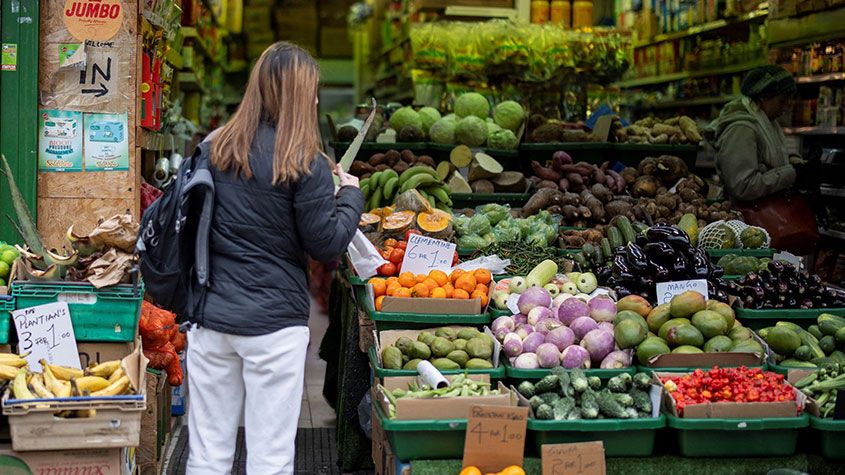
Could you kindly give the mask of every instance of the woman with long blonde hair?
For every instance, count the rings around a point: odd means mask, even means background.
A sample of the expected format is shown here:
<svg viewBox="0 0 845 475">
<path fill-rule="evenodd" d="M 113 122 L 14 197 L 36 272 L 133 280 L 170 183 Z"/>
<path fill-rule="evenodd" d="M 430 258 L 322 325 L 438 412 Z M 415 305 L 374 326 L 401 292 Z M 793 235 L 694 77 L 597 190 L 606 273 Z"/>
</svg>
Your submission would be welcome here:
<svg viewBox="0 0 845 475">
<path fill-rule="evenodd" d="M 283 41 L 270 46 L 260 57 L 250 75 L 241 105 L 227 124 L 210 135 L 210 158 L 215 187 L 215 207 L 210 239 L 210 282 L 188 337 L 189 431 L 190 449 L 187 474 L 229 474 L 233 463 L 240 418 L 243 413 L 248 456 L 247 471 L 251 474 L 293 474 L 294 444 L 303 389 L 305 357 L 309 339 L 308 320 L 310 305 L 307 281 L 307 257 L 326 262 L 340 257 L 352 239 L 364 207 L 364 198 L 358 187 L 358 179 L 336 168 L 341 187 L 335 191 L 330 162 L 320 149 L 317 112 L 319 71 L 316 61 L 303 49 Z"/>
</svg>

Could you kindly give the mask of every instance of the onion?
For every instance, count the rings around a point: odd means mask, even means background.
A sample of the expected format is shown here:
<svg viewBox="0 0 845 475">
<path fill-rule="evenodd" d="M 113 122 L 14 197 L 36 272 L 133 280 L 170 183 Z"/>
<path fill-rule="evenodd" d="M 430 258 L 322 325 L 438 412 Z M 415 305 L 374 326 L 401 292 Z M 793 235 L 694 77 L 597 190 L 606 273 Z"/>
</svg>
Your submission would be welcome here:
<svg viewBox="0 0 845 475">
<path fill-rule="evenodd" d="M 572 345 L 564 349 L 564 350 L 561 354 L 561 365 L 566 368 L 590 368 L 591 366 L 590 353 L 584 348 L 577 345 Z"/>
<path fill-rule="evenodd" d="M 547 290 L 541 287 L 530 287 L 520 294 L 517 304 L 520 313 L 527 314 L 536 307 L 550 307 L 551 303 L 551 298 Z"/>
<path fill-rule="evenodd" d="M 531 353 L 535 353 L 537 349 L 541 344 L 545 343 L 545 335 L 540 332 L 535 332 L 528 335 L 522 342 L 523 346 L 523 352 Z"/>
<path fill-rule="evenodd" d="M 587 304 L 582 300 L 575 298 L 569 298 L 562 302 L 558 310 L 558 318 L 560 322 L 567 326 L 578 317 L 589 316 L 590 314 Z"/>
<path fill-rule="evenodd" d="M 599 329 L 591 331 L 585 335 L 580 344 L 583 347 L 589 352 L 591 360 L 598 363 L 602 361 L 607 355 L 613 351 L 614 345 L 614 334 Z"/>
<path fill-rule="evenodd" d="M 613 299 L 605 295 L 601 295 L 593 298 L 588 302 L 589 315 L 598 322 L 612 322 L 617 313 L 617 308 Z"/>
<path fill-rule="evenodd" d="M 598 328 L 599 328 L 599 324 L 589 316 L 582 317 L 578 317 L 568 325 L 573 331 L 576 338 L 579 342 L 587 333 Z"/>
<path fill-rule="evenodd" d="M 514 368 L 523 369 L 537 369 L 540 367 L 539 364 L 537 354 L 528 352 L 530 353 L 523 353 L 514 359 L 513 364 L 512 362 Z"/>
<path fill-rule="evenodd" d="M 575 335 L 572 329 L 565 326 L 560 326 L 548 332 L 545 338 L 545 342 L 554 344 L 558 349 L 560 351 L 575 343 Z"/>
<path fill-rule="evenodd" d="M 540 367 L 545 368 L 551 368 L 560 366 L 560 352 L 554 344 L 550 343 L 544 343 L 537 348 L 537 359 Z"/>
</svg>

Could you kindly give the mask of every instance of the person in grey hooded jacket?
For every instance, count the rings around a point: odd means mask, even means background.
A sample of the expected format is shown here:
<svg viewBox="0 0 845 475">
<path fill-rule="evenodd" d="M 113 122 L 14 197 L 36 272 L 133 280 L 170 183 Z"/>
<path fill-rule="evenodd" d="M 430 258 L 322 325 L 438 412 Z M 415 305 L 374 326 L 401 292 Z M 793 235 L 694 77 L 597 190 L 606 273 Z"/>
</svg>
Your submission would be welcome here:
<svg viewBox="0 0 845 475">
<path fill-rule="evenodd" d="M 787 151 L 783 129 L 775 122 L 785 111 L 797 89 L 795 81 L 789 72 L 777 65 L 767 65 L 752 70 L 743 81 L 741 87 L 742 96 L 726 105 L 721 112 L 719 117 L 704 130 L 706 136 L 716 148 L 716 168 L 725 186 L 727 197 L 734 200 L 750 202 L 789 189 L 795 181 L 796 173 Z"/>
<path fill-rule="evenodd" d="M 267 48 L 253 68 L 241 104 L 229 122 L 210 137 L 210 162 L 215 188 L 215 204 L 209 239 L 209 283 L 188 335 L 189 431 L 190 448 L 187 473 L 191 475 L 229 474 L 233 464 L 239 423 L 243 413 L 246 435 L 248 473 L 288 475 L 293 473 L 294 445 L 303 390 L 304 367 L 309 339 L 308 323 L 310 304 L 307 281 L 307 257 L 322 261 L 336 260 L 346 249 L 356 231 L 365 203 L 356 178 L 346 173 L 338 166 L 335 170 L 340 186 L 336 191 L 329 159 L 320 151 L 317 114 L 319 71 L 316 61 L 303 49 L 282 41 Z"/>
</svg>

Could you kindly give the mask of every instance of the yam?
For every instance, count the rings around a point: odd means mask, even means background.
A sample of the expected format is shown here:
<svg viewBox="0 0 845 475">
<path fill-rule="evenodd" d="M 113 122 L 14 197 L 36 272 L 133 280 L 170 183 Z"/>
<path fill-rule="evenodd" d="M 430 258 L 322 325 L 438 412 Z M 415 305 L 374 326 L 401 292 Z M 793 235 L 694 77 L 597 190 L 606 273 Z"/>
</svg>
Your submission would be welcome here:
<svg viewBox="0 0 845 475">
<path fill-rule="evenodd" d="M 557 205 L 552 205 L 546 210 L 551 214 L 555 215 L 560 215 L 562 211 L 561 210 L 561 206 Z"/>
<path fill-rule="evenodd" d="M 537 176 L 543 180 L 547 180 L 557 182 L 562 178 L 561 174 L 551 168 L 545 167 L 536 161 L 532 161 L 531 164 L 532 172 Z"/>
<path fill-rule="evenodd" d="M 620 194 L 624 192 L 626 187 L 626 183 L 623 177 L 613 170 L 608 170 L 607 173 L 608 176 L 613 178 L 614 187 L 610 190 L 616 194 Z"/>
<path fill-rule="evenodd" d="M 432 168 L 436 168 L 436 164 L 434 160 L 431 156 L 427 155 L 421 155 L 416 158 L 416 162 L 414 162 L 418 165 L 423 164 L 428 166 Z"/>
<path fill-rule="evenodd" d="M 568 179 L 564 178 L 562 178 L 558 183 L 559 189 L 565 192 L 569 190 L 569 186 L 570 186 Z"/>
<path fill-rule="evenodd" d="M 538 185 L 537 183 L 537 188 L 551 188 L 557 190 L 559 189 L 558 184 L 557 185 L 554 181 L 546 180 L 542 180 Z"/>
<path fill-rule="evenodd" d="M 669 139 L 669 135 L 664 133 L 653 137 L 650 141 L 650 143 L 655 144 L 667 144 Z"/>
<path fill-rule="evenodd" d="M 591 194 L 600 200 L 604 203 L 608 203 L 613 199 L 614 193 L 606 186 L 600 183 L 596 183 L 591 186 L 590 190 Z"/>
<path fill-rule="evenodd" d="M 529 138 L 531 142 L 538 143 L 549 143 L 560 142 L 562 137 L 562 130 L 559 124 L 551 123 L 546 123 L 534 129 L 531 133 Z"/>
<path fill-rule="evenodd" d="M 682 131 L 689 141 L 698 144 L 702 139 L 697 124 L 690 118 L 686 116 L 681 116 L 679 119 L 679 126 Z"/>
<path fill-rule="evenodd" d="M 651 130 L 652 135 L 659 136 L 665 134 L 668 136 L 671 136 L 682 133 L 681 128 L 662 124 L 655 124 Z"/>
<path fill-rule="evenodd" d="M 468 167 L 472 162 L 473 158 L 471 149 L 465 145 L 457 145 L 450 153 L 450 162 L 457 168 L 461 168 Z"/>
<path fill-rule="evenodd" d="M 625 167 L 620 174 L 624 180 L 628 185 L 633 184 L 636 179 L 639 175 L 640 172 L 635 168 L 631 167 Z"/>
<path fill-rule="evenodd" d="M 375 171 L 382 171 L 386 170 L 390 168 L 387 164 L 383 163 L 381 163 L 375 167 Z"/>
<path fill-rule="evenodd" d="M 522 213 L 523 217 L 528 217 L 533 215 L 540 211 L 558 203 L 560 199 L 561 194 L 559 190 L 548 188 L 542 188 L 530 197 L 528 201 L 522 209 Z"/>
<path fill-rule="evenodd" d="M 468 180 L 473 181 L 483 179 L 488 179 L 493 178 L 502 173 L 503 167 L 500 163 L 488 155 L 483 153 L 477 153 L 473 162 L 469 165 Z"/>
<path fill-rule="evenodd" d="M 447 161 L 442 161 L 437 165 L 436 170 L 437 175 L 440 180 L 445 182 L 449 176 L 455 169 L 451 162 Z"/>
<path fill-rule="evenodd" d="M 373 166 L 374 167 L 378 165 L 386 162 L 386 154 L 384 153 L 377 153 L 372 155 L 368 161 L 369 165 Z"/>
<path fill-rule="evenodd" d="M 565 205 L 572 205 L 576 206 L 580 204 L 581 200 L 579 195 L 575 193 L 568 192 L 562 194 L 561 203 Z"/>
<path fill-rule="evenodd" d="M 369 173 L 373 173 L 375 169 L 372 165 L 364 161 L 354 160 L 350 166 L 349 173 L 360 178 L 362 175 Z"/>
<path fill-rule="evenodd" d="M 670 126 L 677 126 L 679 123 L 680 119 L 681 118 L 677 116 L 666 120 L 663 123 Z"/>
<path fill-rule="evenodd" d="M 566 219 L 567 222 L 573 222 L 581 218 L 581 216 L 578 210 L 578 207 L 574 205 L 565 205 L 561 207 L 562 214 Z"/>
<path fill-rule="evenodd" d="M 657 159 L 653 157 L 647 157 L 639 163 L 639 175 L 654 175 L 657 170 Z"/>
<path fill-rule="evenodd" d="M 527 181 L 525 177 L 522 173 L 513 171 L 504 171 L 492 180 L 497 192 L 501 192 L 524 193 L 527 188 Z"/>
<path fill-rule="evenodd" d="M 448 185 L 452 193 L 472 193 L 473 191 L 471 187 L 460 173 L 456 169 L 452 174 L 451 178 L 449 180 Z"/>
<path fill-rule="evenodd" d="M 412 151 L 407 149 L 401 151 L 401 156 L 402 160 L 409 164 L 414 164 L 416 161 L 416 157 Z"/>
<path fill-rule="evenodd" d="M 493 183 L 488 180 L 484 179 L 480 179 L 469 183 L 473 193 L 486 194 L 490 194 L 496 192 Z"/>
<path fill-rule="evenodd" d="M 629 203 L 619 200 L 615 200 L 608 203 L 604 206 L 606 212 L 607 218 L 612 218 L 618 216 L 630 216 L 633 206 Z"/>
<path fill-rule="evenodd" d="M 396 173 L 401 175 L 403 172 L 407 170 L 411 166 L 409 164 L 401 160 L 399 160 L 396 164 L 392 166 L 392 168 Z"/>
<path fill-rule="evenodd" d="M 643 175 L 638 177 L 631 189 L 632 195 L 635 197 L 652 197 L 656 195 L 657 189 L 660 185 L 658 181 L 655 177 L 648 175 Z"/>
<path fill-rule="evenodd" d="M 401 154 L 396 150 L 391 149 L 384 153 L 385 161 L 389 166 L 394 167 L 397 163 L 401 161 Z"/>
</svg>

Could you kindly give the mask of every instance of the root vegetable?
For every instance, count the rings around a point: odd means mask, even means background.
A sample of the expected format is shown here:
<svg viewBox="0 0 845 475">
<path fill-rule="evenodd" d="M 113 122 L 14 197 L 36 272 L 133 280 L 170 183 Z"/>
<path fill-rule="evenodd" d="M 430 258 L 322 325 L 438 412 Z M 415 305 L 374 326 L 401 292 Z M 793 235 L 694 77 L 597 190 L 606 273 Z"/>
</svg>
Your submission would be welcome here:
<svg viewBox="0 0 845 475">
<path fill-rule="evenodd" d="M 392 166 L 392 169 L 400 175 L 409 168 L 410 168 L 410 165 L 405 162 L 401 160 L 399 160 L 396 164 Z"/>
<path fill-rule="evenodd" d="M 647 157 L 640 162 L 638 170 L 640 175 L 654 175 L 657 170 L 657 159 L 653 157 Z"/>
<path fill-rule="evenodd" d="M 562 213 L 562 208 L 558 205 L 553 205 L 546 209 L 549 213 L 559 215 Z"/>
<path fill-rule="evenodd" d="M 651 130 L 652 135 L 657 136 L 665 134 L 671 136 L 682 133 L 681 129 L 677 127 L 667 125 L 660 123 L 653 126 Z"/>
<path fill-rule="evenodd" d="M 375 171 L 382 171 L 386 170 L 390 168 L 387 164 L 383 163 L 382 163 L 374 167 Z"/>
<path fill-rule="evenodd" d="M 564 151 L 558 151 L 553 154 L 552 160 L 552 164 L 551 168 L 557 171 L 562 173 L 562 167 L 573 163 L 573 159 L 569 154 Z"/>
<path fill-rule="evenodd" d="M 372 155 L 368 162 L 369 164 L 370 165 L 374 167 L 378 165 L 386 162 L 386 154 L 384 153 L 377 153 L 373 155 Z M 389 162 L 388 165 L 390 165 Z"/>
<path fill-rule="evenodd" d="M 402 160 L 409 164 L 414 164 L 416 161 L 416 157 L 412 151 L 407 149 L 404 150 L 400 152 Z"/>
<path fill-rule="evenodd" d="M 393 150 L 388 150 L 385 154 L 385 159 L 387 164 L 392 167 L 396 165 L 400 161 L 402 157 L 399 151 Z"/>
<path fill-rule="evenodd" d="M 463 177 L 458 171 L 454 171 L 449 181 L 448 185 L 453 193 L 472 193 L 473 191 L 470 186 Z"/>
<path fill-rule="evenodd" d="M 473 159 L 472 152 L 470 148 L 464 145 L 459 145 L 452 150 L 450 154 L 450 162 L 457 168 L 461 168 L 469 166 Z"/>
<path fill-rule="evenodd" d="M 590 191 L 593 195 L 604 203 L 610 202 L 613 198 L 614 193 L 606 186 L 600 183 L 596 183 L 591 186 Z"/>
<path fill-rule="evenodd" d="M 580 204 L 580 196 L 575 193 L 568 192 L 563 194 L 562 200 L 561 204 L 566 205 L 572 205 L 576 206 Z"/>
<path fill-rule="evenodd" d="M 657 144 L 667 144 L 669 140 L 669 135 L 664 133 L 665 134 L 660 134 L 656 136 L 655 135 L 651 141 L 650 139 L 650 143 Z"/>
<path fill-rule="evenodd" d="M 367 163 L 367 162 L 356 160 L 351 163 L 350 169 L 350 174 L 360 177 L 368 173 L 373 173 L 375 169 L 372 165 Z"/>
<path fill-rule="evenodd" d="M 549 188 L 553 189 L 558 190 L 558 184 L 553 181 L 547 180 L 541 180 L 537 185 L 538 188 Z"/>
<path fill-rule="evenodd" d="M 426 155 L 422 155 L 417 157 L 415 164 L 423 164 L 428 166 L 432 168 L 436 168 L 436 164 L 434 160 L 431 156 Z"/>
<path fill-rule="evenodd" d="M 605 183 L 605 172 L 600 168 L 595 168 L 592 178 L 595 183 L 600 184 Z"/>
<path fill-rule="evenodd" d="M 614 182 L 614 187 L 610 189 L 616 194 L 620 194 L 624 192 L 626 187 L 626 183 L 624 179 L 620 174 L 613 170 L 608 170 L 607 175 L 613 178 Z"/>
<path fill-rule="evenodd" d="M 580 214 L 577 207 L 573 205 L 564 205 L 562 208 L 562 213 L 565 218 L 568 222 L 572 222 L 576 220 L 581 218 Z"/>
<path fill-rule="evenodd" d="M 525 177 L 522 173 L 513 171 L 505 171 L 491 181 L 492 181 L 497 192 L 505 192 L 524 193 L 527 187 L 527 181 Z"/>
<path fill-rule="evenodd" d="M 583 177 L 580 174 L 576 173 L 568 173 L 565 178 L 569 181 L 570 185 L 573 185 L 577 187 L 583 187 L 584 183 Z"/>
<path fill-rule="evenodd" d="M 487 194 L 494 193 L 495 189 L 493 183 L 488 180 L 476 180 L 471 183 L 470 186 L 473 192 L 474 193 Z"/>
<path fill-rule="evenodd" d="M 558 182 L 562 177 L 560 173 L 550 168 L 542 166 L 539 162 L 535 161 L 531 161 L 531 167 L 534 174 L 544 180 L 549 180 L 554 182 Z"/>
<path fill-rule="evenodd" d="M 680 179 L 685 177 L 689 174 L 689 170 L 685 162 L 681 159 L 679 157 L 667 155 L 662 155 L 656 159 L 657 165 L 657 169 L 655 173 L 665 185 L 669 186 L 673 185 Z"/>
<path fill-rule="evenodd" d="M 652 197 L 656 195 L 657 189 L 660 185 L 656 178 L 650 175 L 644 175 L 637 178 L 637 179 L 632 187 L 632 195 L 636 197 Z"/>
<path fill-rule="evenodd" d="M 531 197 L 523 208 L 522 211 L 524 217 L 532 216 L 541 210 L 549 207 L 555 204 L 559 204 L 562 200 L 562 194 L 558 189 L 542 188 Z"/>
<path fill-rule="evenodd" d="M 568 180 L 566 178 L 562 178 L 558 183 L 559 188 L 563 191 L 568 191 L 570 185 Z"/>
<path fill-rule="evenodd" d="M 693 120 L 686 116 L 681 116 L 679 119 L 679 125 L 684 134 L 689 141 L 695 143 L 699 143 L 702 139 L 700 133 L 696 124 Z"/>
</svg>

